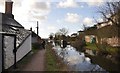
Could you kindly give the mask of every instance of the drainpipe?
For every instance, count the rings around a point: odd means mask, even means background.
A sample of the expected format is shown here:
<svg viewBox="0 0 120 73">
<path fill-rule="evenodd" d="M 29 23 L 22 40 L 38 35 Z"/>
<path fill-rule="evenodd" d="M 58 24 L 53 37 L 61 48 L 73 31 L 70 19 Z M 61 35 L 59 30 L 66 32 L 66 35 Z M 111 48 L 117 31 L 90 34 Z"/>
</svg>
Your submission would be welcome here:
<svg viewBox="0 0 120 73">
<path fill-rule="evenodd" d="M 3 50 L 4 47 L 4 43 L 3 45 L 4 41 L 4 37 L 2 33 L 2 72 L 3 72 L 5 68 L 4 67 L 4 48 Z"/>
<path fill-rule="evenodd" d="M 14 69 L 18 68 L 17 67 L 16 64 L 16 51 L 17 53 L 16 44 L 16 34 L 14 37 L 14 47 L 13 51 L 14 55 Z"/>
<path fill-rule="evenodd" d="M 36 26 L 37 30 L 37 35 L 39 35 L 39 24 L 37 20 L 37 28 Z"/>
</svg>

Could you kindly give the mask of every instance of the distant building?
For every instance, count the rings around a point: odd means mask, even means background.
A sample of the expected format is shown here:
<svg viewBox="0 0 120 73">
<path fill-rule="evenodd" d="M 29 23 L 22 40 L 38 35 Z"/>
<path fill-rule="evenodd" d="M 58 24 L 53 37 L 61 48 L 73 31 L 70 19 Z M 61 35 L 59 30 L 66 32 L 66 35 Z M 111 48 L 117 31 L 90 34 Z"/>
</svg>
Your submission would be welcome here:
<svg viewBox="0 0 120 73">
<path fill-rule="evenodd" d="M 14 19 L 14 15 L 12 13 L 12 6 L 13 2 L 11 1 L 7 2 L 6 0 L 5 5 L 5 13 L 0 13 L 1 16 L 2 14 L 2 31 L 0 31 L 4 36 L 4 38 L 2 38 L 3 41 L 2 45 L 3 43 L 3 58 L 2 56 L 3 62 L 3 67 L 1 68 L 6 69 L 7 69 L 13 65 L 14 63 L 15 56 L 14 56 L 15 54 L 12 52 L 16 51 L 14 50 L 14 45 L 15 45 L 17 51 L 16 52 L 16 60 L 18 62 L 20 60 L 31 51 L 31 32 L 25 29 L 24 28 L 21 24 Z M 13 41 L 15 38 L 11 36 L 5 36 L 10 34 L 12 35 L 16 35 L 16 44 L 13 43 L 15 42 Z"/>
<path fill-rule="evenodd" d="M 79 31 L 78 30 L 77 35 L 83 35 L 84 33 L 84 31 Z"/>
<path fill-rule="evenodd" d="M 93 27 L 91 27 L 84 31 L 85 33 L 85 38 L 86 42 L 89 42 L 90 43 L 94 37 L 96 39 L 96 43 L 100 44 L 104 44 L 105 43 L 113 47 L 119 47 L 120 45 L 119 41 L 120 43 L 120 37 L 118 36 L 119 30 L 117 29 L 119 29 L 115 24 L 110 21 L 107 21 L 98 23 Z"/>
<path fill-rule="evenodd" d="M 73 33 L 72 35 L 71 33 L 71 37 L 77 37 L 78 34 L 77 33 Z"/>
<path fill-rule="evenodd" d="M 97 29 L 99 29 L 106 26 L 111 25 L 113 25 L 111 21 L 107 21 L 105 22 L 101 22 L 97 24 Z"/>
<path fill-rule="evenodd" d="M 35 43 L 41 43 L 42 41 L 41 37 L 34 32 L 32 30 L 32 41 L 33 45 Z"/>
<path fill-rule="evenodd" d="M 93 39 L 94 38 L 98 37 L 96 35 L 97 28 L 98 27 L 94 26 L 92 27 L 87 28 L 84 32 L 85 37 L 85 41 L 88 43 L 92 43 Z"/>
</svg>

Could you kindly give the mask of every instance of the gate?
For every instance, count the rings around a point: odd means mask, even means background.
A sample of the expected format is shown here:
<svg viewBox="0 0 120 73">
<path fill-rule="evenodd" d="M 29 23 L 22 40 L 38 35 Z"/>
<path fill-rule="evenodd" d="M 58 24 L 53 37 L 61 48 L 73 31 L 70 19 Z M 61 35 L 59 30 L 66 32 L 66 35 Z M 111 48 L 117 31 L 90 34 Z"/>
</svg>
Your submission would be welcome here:
<svg viewBox="0 0 120 73">
<path fill-rule="evenodd" d="M 16 68 L 16 35 L 14 34 L 2 34 L 2 70 L 3 72 L 6 68 L 7 69 L 13 65 L 14 65 L 14 68 Z"/>
</svg>

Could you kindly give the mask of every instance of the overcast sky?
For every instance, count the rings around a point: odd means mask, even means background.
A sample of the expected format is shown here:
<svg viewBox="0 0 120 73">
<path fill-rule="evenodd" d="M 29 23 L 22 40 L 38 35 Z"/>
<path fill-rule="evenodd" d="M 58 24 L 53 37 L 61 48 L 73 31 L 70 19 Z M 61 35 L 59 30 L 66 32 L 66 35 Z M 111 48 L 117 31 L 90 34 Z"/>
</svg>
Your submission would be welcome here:
<svg viewBox="0 0 120 73">
<path fill-rule="evenodd" d="M 13 13 L 16 20 L 23 25 L 26 29 L 30 29 L 31 26 L 36 33 L 36 25 L 38 20 L 39 22 L 39 35 L 43 38 L 47 38 L 50 33 L 54 33 L 58 31 L 59 29 L 64 27 L 69 30 L 69 33 L 67 34 L 71 34 L 78 31 L 83 29 L 83 24 L 85 24 L 87 26 L 93 26 L 95 24 L 94 19 L 96 19 L 98 21 L 102 21 L 101 16 L 97 11 L 99 10 L 100 6 L 103 6 L 105 2 L 105 0 L 12 0 L 14 2 L 13 7 Z M 0 12 L 5 12 L 5 0 L 0 0 Z M 113 1 L 111 0 L 106 0 L 109 1 Z"/>
</svg>

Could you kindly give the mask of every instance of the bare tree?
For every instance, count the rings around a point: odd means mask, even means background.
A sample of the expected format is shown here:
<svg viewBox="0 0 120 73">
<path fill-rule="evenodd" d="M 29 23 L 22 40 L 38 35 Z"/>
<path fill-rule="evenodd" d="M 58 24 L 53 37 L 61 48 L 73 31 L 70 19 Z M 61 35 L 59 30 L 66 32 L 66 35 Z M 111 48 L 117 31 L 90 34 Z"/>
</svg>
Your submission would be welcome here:
<svg viewBox="0 0 120 73">
<path fill-rule="evenodd" d="M 104 5 L 106 6 L 101 7 L 99 11 L 98 12 L 102 14 L 104 21 L 110 21 L 114 24 L 119 26 L 120 24 L 120 1 L 118 2 L 108 2 Z"/>
<path fill-rule="evenodd" d="M 83 29 L 84 31 L 87 30 L 87 27 L 84 23 L 83 25 Z"/>
<path fill-rule="evenodd" d="M 49 38 L 52 40 L 54 37 L 54 33 L 50 33 Z"/>
<path fill-rule="evenodd" d="M 69 32 L 68 31 L 66 28 L 62 28 L 61 30 L 60 28 L 58 32 L 61 34 L 59 35 L 65 35 Z"/>
</svg>

